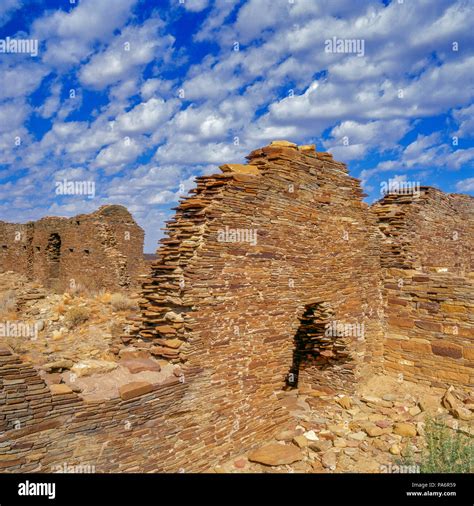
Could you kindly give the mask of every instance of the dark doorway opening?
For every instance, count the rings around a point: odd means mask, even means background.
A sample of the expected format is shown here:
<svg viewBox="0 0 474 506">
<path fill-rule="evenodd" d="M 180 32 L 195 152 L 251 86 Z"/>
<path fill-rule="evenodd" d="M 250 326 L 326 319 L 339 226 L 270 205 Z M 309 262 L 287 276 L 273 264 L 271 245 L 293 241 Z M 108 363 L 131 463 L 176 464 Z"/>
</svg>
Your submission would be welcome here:
<svg viewBox="0 0 474 506">
<path fill-rule="evenodd" d="M 348 361 L 349 357 L 346 347 L 346 342 L 331 331 L 334 323 L 334 314 L 327 302 L 316 302 L 307 305 L 301 318 L 299 327 L 294 337 L 294 348 L 292 365 L 286 379 L 286 388 L 297 388 L 302 375 L 309 381 L 315 382 L 320 380 L 320 372 L 333 368 Z"/>
<path fill-rule="evenodd" d="M 46 249 L 46 255 L 48 266 L 48 280 L 52 283 L 59 279 L 60 273 L 61 247 L 61 239 L 58 233 L 52 233 L 48 239 L 48 243 Z"/>
</svg>

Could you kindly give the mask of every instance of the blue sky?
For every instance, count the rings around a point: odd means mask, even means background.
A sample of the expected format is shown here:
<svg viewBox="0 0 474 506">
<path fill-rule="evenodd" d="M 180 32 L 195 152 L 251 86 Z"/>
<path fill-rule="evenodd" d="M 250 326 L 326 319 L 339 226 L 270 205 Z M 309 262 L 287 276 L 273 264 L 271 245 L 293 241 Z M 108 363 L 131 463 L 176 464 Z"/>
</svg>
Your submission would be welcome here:
<svg viewBox="0 0 474 506">
<path fill-rule="evenodd" d="M 474 40 L 472 36 L 473 0 L 377 0 L 79 0 L 2 0 L 0 4 L 0 40 L 16 39 L 38 40 L 38 56 L 0 52 L 0 220 L 22 222 L 48 215 L 70 216 L 94 210 L 106 202 L 126 205 L 146 232 L 146 251 L 154 252 L 165 220 L 169 219 L 180 196 L 192 188 L 195 175 L 219 172 L 218 164 L 244 161 L 244 155 L 276 138 L 317 145 L 319 151 L 331 151 L 336 159 L 348 163 L 351 175 L 360 178 L 371 202 L 380 197 L 381 184 L 394 179 L 435 186 L 447 192 L 474 193 Z M 57 195 L 57 181 L 94 181 L 96 195 Z M 327 40 L 354 40 L 358 45 L 341 52 L 328 50 Z"/>
</svg>

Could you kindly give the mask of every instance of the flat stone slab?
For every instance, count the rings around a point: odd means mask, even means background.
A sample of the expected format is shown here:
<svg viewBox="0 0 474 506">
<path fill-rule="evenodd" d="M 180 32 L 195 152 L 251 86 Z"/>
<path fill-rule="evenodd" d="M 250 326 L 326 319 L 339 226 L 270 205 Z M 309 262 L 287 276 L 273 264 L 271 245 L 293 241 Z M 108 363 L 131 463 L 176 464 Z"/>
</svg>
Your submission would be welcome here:
<svg viewBox="0 0 474 506">
<path fill-rule="evenodd" d="M 150 383 L 144 382 L 138 381 L 140 382 L 132 382 L 122 386 L 119 389 L 119 393 L 122 400 L 127 400 L 143 395 L 152 391 L 154 386 Z"/>
<path fill-rule="evenodd" d="M 70 394 L 74 392 L 72 390 L 68 385 L 64 384 L 53 384 L 51 385 L 50 386 L 50 390 L 53 396 L 54 395 L 59 395 Z"/>
<path fill-rule="evenodd" d="M 145 371 L 154 371 L 158 372 L 162 369 L 159 364 L 153 360 L 146 358 L 145 359 L 141 358 L 133 359 L 122 360 L 118 363 L 125 367 L 133 374 Z"/>
<path fill-rule="evenodd" d="M 248 455 L 248 459 L 253 462 L 255 462 L 270 466 L 276 466 L 294 463 L 303 459 L 303 454 L 296 446 L 271 443 L 260 448 L 252 452 Z"/>
</svg>

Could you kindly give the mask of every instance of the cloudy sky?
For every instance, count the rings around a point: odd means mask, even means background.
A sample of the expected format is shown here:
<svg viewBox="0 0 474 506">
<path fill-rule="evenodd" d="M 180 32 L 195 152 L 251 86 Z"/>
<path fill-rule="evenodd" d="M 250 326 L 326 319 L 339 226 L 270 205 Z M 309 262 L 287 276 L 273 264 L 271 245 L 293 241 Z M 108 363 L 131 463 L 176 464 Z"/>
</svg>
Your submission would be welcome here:
<svg viewBox="0 0 474 506">
<path fill-rule="evenodd" d="M 215 172 L 220 163 L 243 162 L 245 154 L 275 139 L 287 139 L 299 143 L 316 143 L 318 151 L 331 151 L 336 159 L 348 163 L 352 175 L 361 179 L 370 202 L 380 197 L 381 183 L 395 179 L 436 186 L 446 191 L 474 194 L 474 75 L 473 0 L 109 0 L 0 0 L 0 117 L 0 220 L 22 222 L 48 215 L 70 216 L 91 211 L 106 203 L 125 204 L 146 232 L 146 252 L 154 251 L 163 226 L 180 196 L 188 192 L 196 175 Z M 57 195 L 57 181 L 94 181 L 96 195 Z M 32 41 L 27 53 L 15 54 L 11 39 Z M 350 40 L 342 53 L 336 48 Z M 38 54 L 34 56 L 34 41 L 38 41 Z M 332 49 L 327 40 L 337 42 Z"/>
</svg>

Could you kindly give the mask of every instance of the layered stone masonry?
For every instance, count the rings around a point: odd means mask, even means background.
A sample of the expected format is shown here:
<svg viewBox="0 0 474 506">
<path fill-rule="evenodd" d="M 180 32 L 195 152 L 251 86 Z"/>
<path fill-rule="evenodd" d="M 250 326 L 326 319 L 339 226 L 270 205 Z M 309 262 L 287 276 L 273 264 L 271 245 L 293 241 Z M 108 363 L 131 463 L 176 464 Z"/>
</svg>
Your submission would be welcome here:
<svg viewBox="0 0 474 506">
<path fill-rule="evenodd" d="M 382 239 L 381 244 L 381 263 L 383 267 L 385 310 L 387 324 L 384 351 L 385 369 L 407 379 L 445 387 L 451 384 L 472 388 L 474 381 L 473 367 L 474 319 L 474 199 L 466 195 L 444 193 L 434 188 L 422 187 L 417 194 L 391 194 L 372 206 L 372 210 L 377 216 Z"/>
<path fill-rule="evenodd" d="M 200 177 L 191 196 L 181 201 L 144 286 L 140 303 L 142 314 L 123 337 L 124 352 L 153 355 L 177 364 L 176 375 L 161 384 L 133 384 L 121 389 L 121 398 L 89 403 L 63 385 L 46 386 L 33 368 L 4 348 L 0 353 L 0 422 L 2 426 L 0 464 L 5 471 L 49 471 L 63 464 L 94 465 L 97 472 L 124 471 L 204 471 L 235 454 L 249 451 L 271 436 L 289 419 L 285 407 L 279 401 L 279 392 L 284 388 L 330 385 L 338 391 L 350 391 L 358 377 L 384 367 L 388 373 L 403 374 L 406 379 L 441 384 L 458 383 L 464 387 L 472 382 L 472 245 L 472 199 L 425 189 L 419 202 L 405 196 L 388 196 L 370 209 L 363 201 L 359 181 L 349 176 L 345 165 L 334 161 L 328 153 L 317 153 L 313 146 L 300 146 L 281 140 L 249 154 L 249 165 L 223 165 L 222 174 Z M 446 235 L 454 227 L 459 240 L 453 248 Z M 109 238 L 107 227 L 100 227 L 98 234 Z M 437 240 L 445 245 L 436 256 Z M 114 250 L 114 241 L 101 241 Z"/>
<path fill-rule="evenodd" d="M 50 217 L 22 225 L 0 222 L 0 270 L 18 272 L 51 288 L 62 290 L 75 287 L 116 289 L 129 287 L 138 284 L 140 275 L 144 272 L 143 250 L 144 232 L 136 223 L 128 211 L 123 206 L 107 205 L 88 215 L 80 215 L 69 219 Z"/>
</svg>

